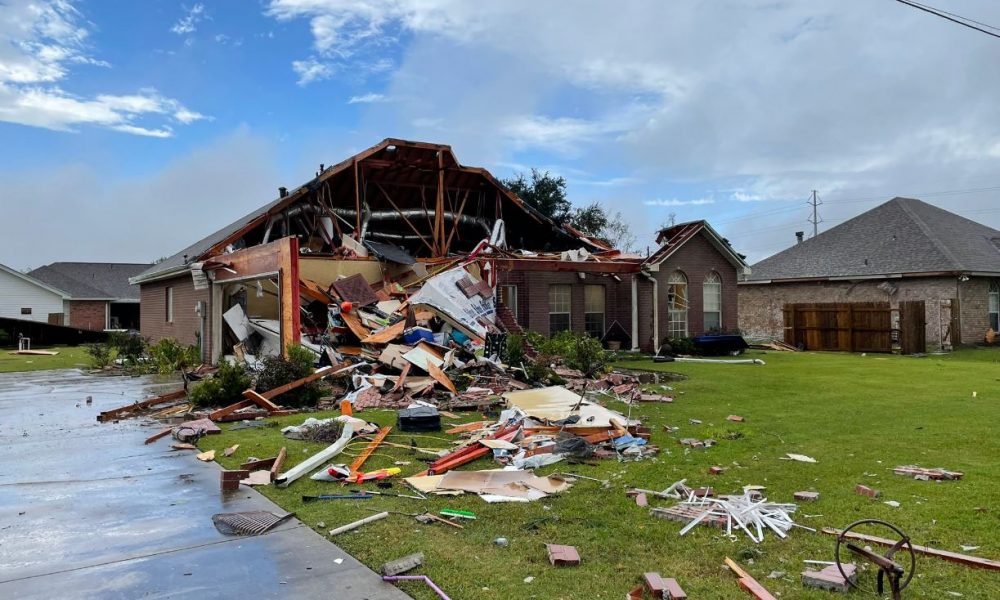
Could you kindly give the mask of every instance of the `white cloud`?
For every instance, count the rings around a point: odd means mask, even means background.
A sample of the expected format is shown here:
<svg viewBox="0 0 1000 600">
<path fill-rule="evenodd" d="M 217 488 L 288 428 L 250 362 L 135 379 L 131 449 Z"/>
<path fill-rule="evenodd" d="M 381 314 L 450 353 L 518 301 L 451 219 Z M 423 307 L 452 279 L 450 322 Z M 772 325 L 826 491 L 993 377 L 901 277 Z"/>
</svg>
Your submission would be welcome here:
<svg viewBox="0 0 1000 600">
<path fill-rule="evenodd" d="M 329 64 L 319 61 L 314 58 L 306 60 L 297 60 L 292 63 L 293 70 L 298 76 L 298 85 L 305 86 L 313 82 L 330 78 L 333 74 L 333 69 Z"/>
<path fill-rule="evenodd" d="M 715 200 L 711 198 L 699 198 L 697 199 L 686 200 L 674 199 L 657 199 L 644 201 L 644 204 L 648 206 L 670 207 L 685 206 L 698 206 L 714 204 Z"/>
<path fill-rule="evenodd" d="M 366 104 L 384 102 L 388 100 L 385 95 L 378 93 L 365 93 L 367 94 L 353 96 L 348 100 L 348 104 Z"/>
<path fill-rule="evenodd" d="M 186 14 L 182 17 L 171 27 L 170 31 L 178 35 L 185 36 L 189 35 L 195 32 L 199 23 L 207 17 L 204 4 L 198 3 L 189 8 L 185 8 Z"/>
<path fill-rule="evenodd" d="M 98 94 L 91 98 L 81 97 L 63 89 L 60 84 L 66 82 L 73 66 L 110 67 L 107 63 L 88 55 L 87 41 L 91 25 L 69 0 L 32 1 L 14 0 L 5 4 L 4 18 L 0 20 L 0 121 L 63 131 L 75 131 L 77 127 L 85 125 L 101 126 L 130 134 L 157 137 L 169 137 L 174 133 L 168 123 L 188 124 L 206 117 L 183 106 L 179 101 L 162 96 L 154 89 L 143 89 L 134 94 Z"/>
</svg>

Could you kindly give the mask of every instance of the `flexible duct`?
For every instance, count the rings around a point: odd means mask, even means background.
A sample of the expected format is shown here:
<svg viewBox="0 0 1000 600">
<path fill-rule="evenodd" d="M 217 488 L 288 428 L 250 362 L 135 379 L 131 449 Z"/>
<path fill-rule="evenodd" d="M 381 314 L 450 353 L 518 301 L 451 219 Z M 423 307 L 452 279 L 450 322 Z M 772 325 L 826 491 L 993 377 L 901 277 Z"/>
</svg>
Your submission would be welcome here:
<svg viewBox="0 0 1000 600">
<path fill-rule="evenodd" d="M 370 212 L 363 209 L 362 213 L 365 218 L 362 232 L 366 232 L 368 221 L 384 221 L 399 220 L 403 218 L 430 218 L 434 217 L 434 212 L 421 208 L 409 208 L 411 209 L 374 211 Z M 299 206 L 292 207 L 270 218 L 265 231 L 262 244 L 268 243 L 274 224 L 288 216 L 294 216 L 309 212 L 319 213 L 325 215 L 327 211 L 312 205 L 307 204 Z M 443 216 L 445 220 L 453 222 L 457 221 L 463 225 L 480 227 L 488 235 L 492 233 L 490 226 L 485 220 L 464 214 L 460 214 L 450 211 L 444 211 Z M 358 212 L 354 209 L 336 208 L 332 212 L 340 217 L 354 218 Z M 398 239 L 419 239 L 417 235 L 402 237 L 395 234 L 384 234 L 376 232 L 366 233 L 374 237 L 384 237 Z"/>
</svg>

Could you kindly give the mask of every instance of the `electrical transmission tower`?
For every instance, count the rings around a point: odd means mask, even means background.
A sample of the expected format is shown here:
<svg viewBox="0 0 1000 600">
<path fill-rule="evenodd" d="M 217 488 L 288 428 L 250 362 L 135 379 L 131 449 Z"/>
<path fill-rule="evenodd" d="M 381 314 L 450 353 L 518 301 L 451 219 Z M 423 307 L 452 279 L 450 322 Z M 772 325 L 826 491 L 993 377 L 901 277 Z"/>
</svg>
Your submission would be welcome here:
<svg viewBox="0 0 1000 600">
<path fill-rule="evenodd" d="M 813 224 L 813 238 L 818 234 L 818 226 L 822 221 L 818 214 L 818 206 L 823 204 L 819 198 L 816 190 L 812 190 L 812 194 L 810 200 L 806 203 L 812 207 L 812 216 L 807 220 Z"/>
</svg>

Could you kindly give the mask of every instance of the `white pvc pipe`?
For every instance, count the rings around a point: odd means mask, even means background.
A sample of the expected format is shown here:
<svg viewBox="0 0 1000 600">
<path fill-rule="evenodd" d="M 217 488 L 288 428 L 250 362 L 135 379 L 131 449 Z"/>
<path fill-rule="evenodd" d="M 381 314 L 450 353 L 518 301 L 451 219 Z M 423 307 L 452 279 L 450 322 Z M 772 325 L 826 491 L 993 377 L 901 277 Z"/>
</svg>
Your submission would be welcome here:
<svg viewBox="0 0 1000 600">
<path fill-rule="evenodd" d="M 342 526 L 329 531 L 329 535 L 335 536 L 345 532 L 350 531 L 368 523 L 374 522 L 389 517 L 389 512 L 382 512 Z"/>
<path fill-rule="evenodd" d="M 631 283 L 632 295 L 632 350 L 637 352 L 639 349 L 639 341 L 638 306 L 638 277 L 633 274 Z"/>
<path fill-rule="evenodd" d="M 673 362 L 697 363 L 714 364 L 754 364 L 765 365 L 766 363 L 760 359 L 742 359 L 734 360 L 716 359 L 698 358 L 676 357 Z"/>
<path fill-rule="evenodd" d="M 280 487 L 286 487 L 295 480 L 317 468 L 323 463 L 340 453 L 349 442 L 353 436 L 353 426 L 349 423 L 345 423 L 341 437 L 333 444 L 324 450 L 319 452 L 280 476 L 275 480 L 275 484 Z"/>
</svg>

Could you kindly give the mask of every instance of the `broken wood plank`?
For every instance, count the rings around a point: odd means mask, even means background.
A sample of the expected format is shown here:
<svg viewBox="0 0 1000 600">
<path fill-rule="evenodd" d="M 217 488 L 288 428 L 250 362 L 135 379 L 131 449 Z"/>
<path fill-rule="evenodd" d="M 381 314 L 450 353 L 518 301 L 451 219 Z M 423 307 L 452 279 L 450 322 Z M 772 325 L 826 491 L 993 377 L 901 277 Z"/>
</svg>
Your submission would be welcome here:
<svg viewBox="0 0 1000 600">
<path fill-rule="evenodd" d="M 243 396 L 247 399 L 251 401 L 269 412 L 276 412 L 280 410 L 280 407 L 271 402 L 271 401 L 255 391 L 251 389 L 248 389 L 243 392 Z"/>
<path fill-rule="evenodd" d="M 239 447 L 239 443 L 229 447 L 225 449 L 224 448 L 223 455 L 225 457 L 229 457 L 233 455 Z"/>
<path fill-rule="evenodd" d="M 995 571 L 1000 570 L 1000 561 L 957 553 L 913 544 L 912 549 L 916 553 L 939 558 L 974 568 L 981 568 Z M 846 538 L 888 546 L 894 546 L 898 541 L 885 538 L 852 532 L 847 532 Z M 833 528 L 823 528 L 822 533 L 839 536 L 843 531 Z"/>
<path fill-rule="evenodd" d="M 371 331 L 361 324 L 360 319 L 354 313 L 348 312 L 341 312 L 340 316 L 350 330 L 359 340 L 363 340 L 371 335 Z"/>
<path fill-rule="evenodd" d="M 362 343 L 367 344 L 386 344 L 393 341 L 402 334 L 406 327 L 405 320 L 401 320 L 396 323 L 386 327 L 366 337 L 360 338 Z"/>
<path fill-rule="evenodd" d="M 444 433 L 452 435 L 465 432 L 474 431 L 482 429 L 492 421 L 476 421 L 459 425 L 445 431 Z"/>
<path fill-rule="evenodd" d="M 429 375 L 436 381 L 452 393 L 458 396 L 458 391 L 454 384 L 440 368 L 434 365 L 430 360 L 425 363 Z"/>
<path fill-rule="evenodd" d="M 404 384 L 404 382 L 412 366 L 410 362 L 406 362 L 402 369 L 400 374 L 397 378 L 396 383 L 390 391 L 392 393 L 398 391 Z"/>
<path fill-rule="evenodd" d="M 752 595 L 758 600 L 778 600 L 772 595 L 737 563 L 728 557 L 725 557 L 725 565 L 737 575 L 740 588 Z"/>
<path fill-rule="evenodd" d="M 270 458 L 266 459 L 244 462 L 240 467 L 241 470 L 252 471 L 266 469 L 270 469 L 275 462 L 277 458 Z"/>
<path fill-rule="evenodd" d="M 349 466 L 350 474 L 348 481 L 357 481 L 360 470 L 364 463 L 384 440 L 392 428 L 387 426 L 380 429 L 374 438 L 370 442 L 361 452 Z"/>
<path fill-rule="evenodd" d="M 327 376 L 334 373 L 334 369 L 331 365 L 316 370 L 315 372 L 305 377 L 260 393 L 260 396 L 268 400 L 270 400 L 277 396 Z"/>
<path fill-rule="evenodd" d="M 214 421 L 218 421 L 236 411 L 255 405 L 255 403 L 251 400 L 244 399 L 244 400 L 238 402 L 217 410 L 209 414 L 208 418 Z"/>
<path fill-rule="evenodd" d="M 129 413 L 186 397 L 187 391 L 183 389 L 165 394 L 143 401 L 102 412 L 97 417 L 98 422 L 103 422 L 115 419 Z"/>
<path fill-rule="evenodd" d="M 282 468 L 287 456 L 287 451 L 286 447 L 282 447 L 270 468 L 270 475 L 271 481 L 275 481 Z"/>
<path fill-rule="evenodd" d="M 168 435 L 172 432 L 172 428 L 168 427 L 149 437 L 144 441 L 144 446 L 152 443 L 159 439 Z"/>
</svg>

